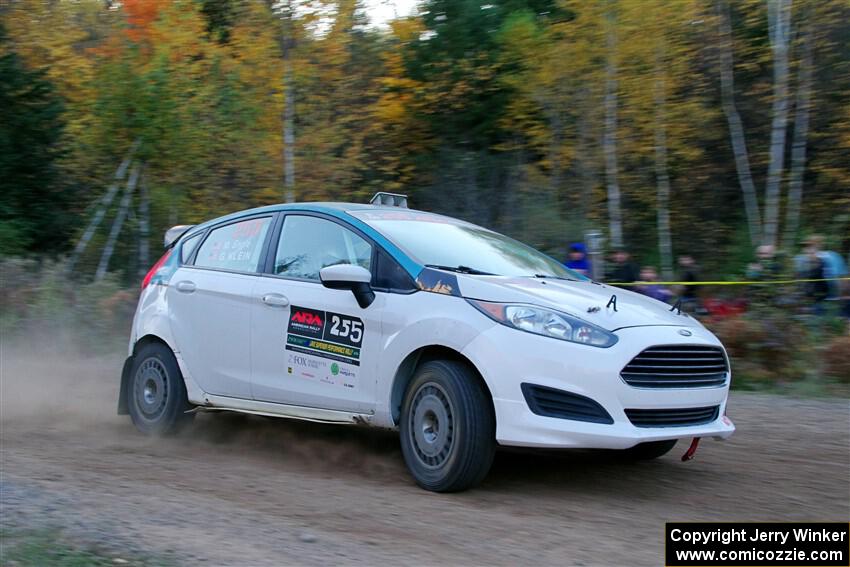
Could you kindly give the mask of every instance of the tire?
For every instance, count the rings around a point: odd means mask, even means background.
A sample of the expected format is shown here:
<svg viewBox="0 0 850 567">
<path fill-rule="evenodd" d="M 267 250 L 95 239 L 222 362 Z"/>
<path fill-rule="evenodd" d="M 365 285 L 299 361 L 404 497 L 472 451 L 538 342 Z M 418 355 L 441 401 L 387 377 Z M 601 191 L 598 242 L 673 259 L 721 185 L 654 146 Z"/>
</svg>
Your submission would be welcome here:
<svg viewBox="0 0 850 567">
<path fill-rule="evenodd" d="M 192 407 L 188 400 L 185 384 L 177 362 L 171 349 L 162 343 L 149 343 L 141 348 L 134 357 L 127 396 L 129 414 L 133 423 L 141 432 L 151 435 L 163 435 L 174 434 L 194 419 L 194 413 L 185 413 Z"/>
<path fill-rule="evenodd" d="M 675 439 L 673 440 L 666 440 L 641 443 L 623 451 L 623 455 L 626 459 L 634 461 L 650 460 L 658 458 L 666 454 L 672 450 L 678 441 Z"/>
<path fill-rule="evenodd" d="M 401 411 L 400 438 L 404 460 L 416 483 L 424 489 L 437 492 L 453 492 L 465 490 L 479 484 L 489 472 L 495 453 L 495 420 L 491 400 L 479 378 L 466 364 L 449 360 L 432 360 L 420 365 L 406 391 Z"/>
</svg>

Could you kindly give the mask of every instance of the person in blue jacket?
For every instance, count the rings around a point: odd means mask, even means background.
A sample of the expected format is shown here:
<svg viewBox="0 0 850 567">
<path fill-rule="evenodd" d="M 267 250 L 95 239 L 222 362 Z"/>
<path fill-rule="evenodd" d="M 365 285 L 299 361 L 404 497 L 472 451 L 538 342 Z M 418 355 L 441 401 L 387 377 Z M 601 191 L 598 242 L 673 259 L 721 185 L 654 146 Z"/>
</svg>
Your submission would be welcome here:
<svg viewBox="0 0 850 567">
<path fill-rule="evenodd" d="M 587 255 L 587 250 L 585 245 L 580 242 L 570 244 L 567 261 L 564 264 L 566 267 L 583 275 L 587 276 L 591 276 L 591 265 Z"/>
</svg>

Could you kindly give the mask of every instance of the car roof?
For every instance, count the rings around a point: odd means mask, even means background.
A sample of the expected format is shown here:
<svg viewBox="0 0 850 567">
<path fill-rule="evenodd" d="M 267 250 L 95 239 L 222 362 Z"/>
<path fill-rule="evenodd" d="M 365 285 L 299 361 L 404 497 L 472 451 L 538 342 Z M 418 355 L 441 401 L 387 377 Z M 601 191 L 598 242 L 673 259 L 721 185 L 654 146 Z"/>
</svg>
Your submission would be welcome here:
<svg viewBox="0 0 850 567">
<path fill-rule="evenodd" d="M 303 211 L 344 213 L 362 211 L 396 211 L 403 210 L 421 214 L 431 215 L 436 214 L 424 211 L 383 205 L 375 205 L 364 203 L 340 202 L 300 202 L 298 203 L 281 203 L 241 210 L 199 223 L 198 227 L 212 224 L 249 215 L 282 211 Z"/>
<path fill-rule="evenodd" d="M 338 202 L 302 202 L 300 203 L 281 203 L 241 210 L 201 222 L 191 228 L 187 233 L 193 233 L 212 225 L 256 214 L 292 211 L 303 211 L 324 213 L 351 221 L 357 219 L 348 213 L 369 211 L 380 212 L 394 212 L 405 211 L 419 215 L 425 215 L 439 217 L 444 217 L 444 215 L 419 210 L 382 205 L 374 205 L 366 203 Z"/>
</svg>

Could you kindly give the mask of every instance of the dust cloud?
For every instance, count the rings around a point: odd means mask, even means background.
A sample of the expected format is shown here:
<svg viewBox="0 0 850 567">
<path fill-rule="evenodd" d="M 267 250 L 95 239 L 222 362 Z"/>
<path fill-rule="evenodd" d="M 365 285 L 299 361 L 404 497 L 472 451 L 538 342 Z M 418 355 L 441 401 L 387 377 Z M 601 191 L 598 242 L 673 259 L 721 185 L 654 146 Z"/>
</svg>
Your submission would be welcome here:
<svg viewBox="0 0 850 567">
<path fill-rule="evenodd" d="M 0 343 L 0 421 L 41 422 L 72 427 L 86 427 L 115 420 L 122 359 L 120 353 L 104 355 L 84 355 L 74 349 L 61 347 L 59 338 L 41 335 L 37 337 L 1 338 Z"/>
<path fill-rule="evenodd" d="M 133 428 L 129 415 L 117 415 L 117 403 L 124 353 L 118 351 L 105 354 L 85 354 L 64 339 L 64 332 L 53 336 L 40 333 L 36 336 L 0 340 L 0 422 L 5 430 L 2 435 L 36 435 L 47 431 L 69 436 L 94 448 L 103 444 L 140 442 L 143 436 Z M 220 411 L 205 411 L 196 413 L 194 422 L 175 437 L 165 439 L 147 438 L 150 444 L 179 445 L 200 455 L 207 451 L 224 451 L 267 460 L 288 461 L 313 470 L 328 471 L 356 467 L 395 476 L 401 472 L 403 466 L 396 433 L 359 426 L 330 425 Z"/>
</svg>

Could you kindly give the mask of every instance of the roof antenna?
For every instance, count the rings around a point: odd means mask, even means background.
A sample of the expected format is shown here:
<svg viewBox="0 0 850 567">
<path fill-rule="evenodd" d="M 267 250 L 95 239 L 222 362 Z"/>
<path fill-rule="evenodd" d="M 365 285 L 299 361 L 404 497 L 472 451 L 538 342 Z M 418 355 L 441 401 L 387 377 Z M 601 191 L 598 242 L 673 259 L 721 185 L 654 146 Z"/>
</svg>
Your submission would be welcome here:
<svg viewBox="0 0 850 567">
<path fill-rule="evenodd" d="M 613 294 L 610 299 L 607 305 L 606 304 L 606 309 L 612 306 L 613 303 L 613 305 L 614 311 L 617 312 L 618 311 L 617 306 L 617 298 L 616 294 Z"/>
<path fill-rule="evenodd" d="M 676 302 L 669 310 L 671 312 L 675 310 L 676 310 L 678 314 L 681 314 L 682 297 L 679 297 Z"/>
</svg>

